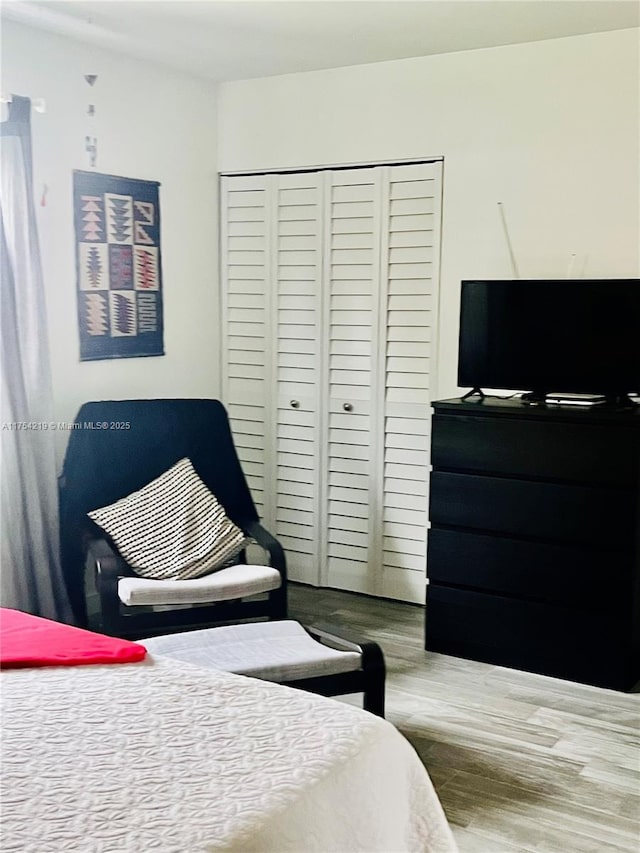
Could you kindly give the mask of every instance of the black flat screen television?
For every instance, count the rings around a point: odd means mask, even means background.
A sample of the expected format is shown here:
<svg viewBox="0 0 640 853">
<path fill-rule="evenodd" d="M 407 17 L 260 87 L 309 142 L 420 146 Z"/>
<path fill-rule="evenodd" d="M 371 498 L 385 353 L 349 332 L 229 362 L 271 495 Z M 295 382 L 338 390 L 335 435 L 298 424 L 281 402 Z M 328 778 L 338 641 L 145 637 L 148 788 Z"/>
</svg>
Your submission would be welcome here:
<svg viewBox="0 0 640 853">
<path fill-rule="evenodd" d="M 531 399 L 543 399 L 550 393 L 602 395 L 611 400 L 626 398 L 628 394 L 640 394 L 640 279 L 559 280 L 491 280 L 462 282 L 458 374 L 458 385 L 478 389 L 501 389 L 530 392 Z"/>
</svg>

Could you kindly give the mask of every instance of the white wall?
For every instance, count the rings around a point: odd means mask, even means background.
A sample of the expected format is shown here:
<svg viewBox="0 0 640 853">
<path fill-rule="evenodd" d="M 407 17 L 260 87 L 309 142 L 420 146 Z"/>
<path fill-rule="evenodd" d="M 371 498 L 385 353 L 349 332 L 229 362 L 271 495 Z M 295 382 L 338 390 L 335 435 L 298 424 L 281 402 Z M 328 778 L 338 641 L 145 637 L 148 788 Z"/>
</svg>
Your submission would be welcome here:
<svg viewBox="0 0 640 853">
<path fill-rule="evenodd" d="M 497 205 L 503 203 L 521 277 L 564 277 L 572 264 L 572 276 L 615 277 L 640 275 L 639 240 L 638 129 L 639 125 L 638 30 L 614 32 L 325 71 L 222 84 L 219 105 L 219 167 L 221 171 L 254 170 L 445 156 L 441 295 L 440 377 L 435 397 L 456 393 L 457 339 L 460 279 L 472 277 L 513 277 Z"/>
<path fill-rule="evenodd" d="M 629 30 L 393 62 L 224 84 L 220 90 L 218 151 L 216 147 L 216 93 L 211 84 L 10 22 L 2 30 L 2 90 L 47 99 L 47 115 L 33 115 L 36 194 L 48 185 L 47 205 L 38 209 L 51 338 L 56 420 L 69 421 L 83 400 L 140 396 L 216 396 L 219 392 L 219 353 L 216 171 L 253 170 L 445 156 L 440 359 L 439 397 L 455 392 L 459 282 L 463 277 L 510 277 L 511 270 L 496 203 L 503 201 L 521 276 L 565 276 L 574 253 L 573 275 L 638 276 L 639 199 L 638 194 L 638 30 Z M 74 242 L 72 211 L 72 169 L 89 167 L 84 145 L 87 103 L 98 105 L 99 171 L 160 181 L 166 356 L 80 363 L 76 313 Z M 94 90 L 83 79 L 86 72 L 100 75 Z"/>
<path fill-rule="evenodd" d="M 219 394 L 219 357 L 216 142 L 216 94 L 213 86 L 190 77 L 12 23 L 2 25 L 2 91 L 46 99 L 46 115 L 33 114 L 34 172 L 50 334 L 56 421 L 71 421 L 81 403 L 87 400 L 161 396 L 214 397 Z M 72 190 L 72 170 L 90 168 L 83 142 L 89 123 L 86 113 L 89 102 L 97 104 L 98 172 L 160 181 L 165 339 L 165 356 L 80 363 L 77 322 Z M 98 81 L 91 90 L 83 78 L 86 73 L 98 73 Z M 38 204 L 45 183 L 48 188 L 45 208 Z M 60 434 L 60 457 L 68 436 Z"/>
</svg>

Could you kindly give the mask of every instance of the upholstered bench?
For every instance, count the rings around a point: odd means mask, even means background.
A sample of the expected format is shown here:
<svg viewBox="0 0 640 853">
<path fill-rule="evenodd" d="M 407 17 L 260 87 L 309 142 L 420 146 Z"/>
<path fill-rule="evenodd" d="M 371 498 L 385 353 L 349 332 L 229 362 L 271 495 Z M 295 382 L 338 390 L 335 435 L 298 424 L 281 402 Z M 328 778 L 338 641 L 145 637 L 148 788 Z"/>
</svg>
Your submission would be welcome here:
<svg viewBox="0 0 640 853">
<path fill-rule="evenodd" d="M 345 638 L 341 629 L 336 633 L 333 628 L 305 627 L 293 620 L 284 620 L 223 626 L 159 636 L 138 641 L 152 653 L 212 668 L 284 684 L 328 696 L 363 692 L 363 709 L 384 717 L 385 666 L 381 648 L 375 642 L 360 642 Z"/>
</svg>

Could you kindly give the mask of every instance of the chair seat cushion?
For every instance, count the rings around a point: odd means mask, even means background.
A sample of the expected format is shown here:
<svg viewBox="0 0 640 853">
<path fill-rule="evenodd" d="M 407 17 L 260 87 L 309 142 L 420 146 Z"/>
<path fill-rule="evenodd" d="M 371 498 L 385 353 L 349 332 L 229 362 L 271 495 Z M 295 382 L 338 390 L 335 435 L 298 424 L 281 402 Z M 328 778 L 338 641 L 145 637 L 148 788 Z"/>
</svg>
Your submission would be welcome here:
<svg viewBox="0 0 640 853">
<path fill-rule="evenodd" d="M 200 478 L 189 459 L 183 458 L 158 477 L 140 489 L 110 505 L 88 512 L 89 517 L 109 534 L 123 558 L 139 576 L 160 580 L 180 580 L 196 578 L 222 567 L 238 554 L 247 542 L 245 535 L 227 516 L 223 508 Z"/>
<path fill-rule="evenodd" d="M 238 564 L 221 569 L 213 574 L 198 578 L 183 580 L 151 580 L 135 577 L 123 577 L 118 580 L 118 595 L 124 605 L 167 605 L 208 603 L 236 599 L 271 591 L 280 587 L 282 582 L 281 574 L 271 566 Z"/>
<path fill-rule="evenodd" d="M 280 683 L 359 670 L 362 662 L 360 653 L 333 649 L 318 642 L 310 636 L 298 622 L 288 620 L 217 627 L 156 637 L 140 641 L 152 654 L 162 655 L 209 668 L 223 670 Z"/>
</svg>

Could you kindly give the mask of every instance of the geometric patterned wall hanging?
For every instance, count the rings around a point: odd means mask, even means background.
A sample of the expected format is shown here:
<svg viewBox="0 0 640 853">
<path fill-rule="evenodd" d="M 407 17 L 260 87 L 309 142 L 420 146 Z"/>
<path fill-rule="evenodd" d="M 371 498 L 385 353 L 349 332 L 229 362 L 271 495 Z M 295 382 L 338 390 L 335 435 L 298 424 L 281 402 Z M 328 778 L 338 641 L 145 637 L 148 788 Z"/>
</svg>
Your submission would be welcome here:
<svg viewBox="0 0 640 853">
<path fill-rule="evenodd" d="M 81 361 L 103 359 L 163 355 L 163 319 L 160 238 L 159 183 L 76 170 L 74 174 L 74 208 L 76 251 L 78 314 Z"/>
</svg>

